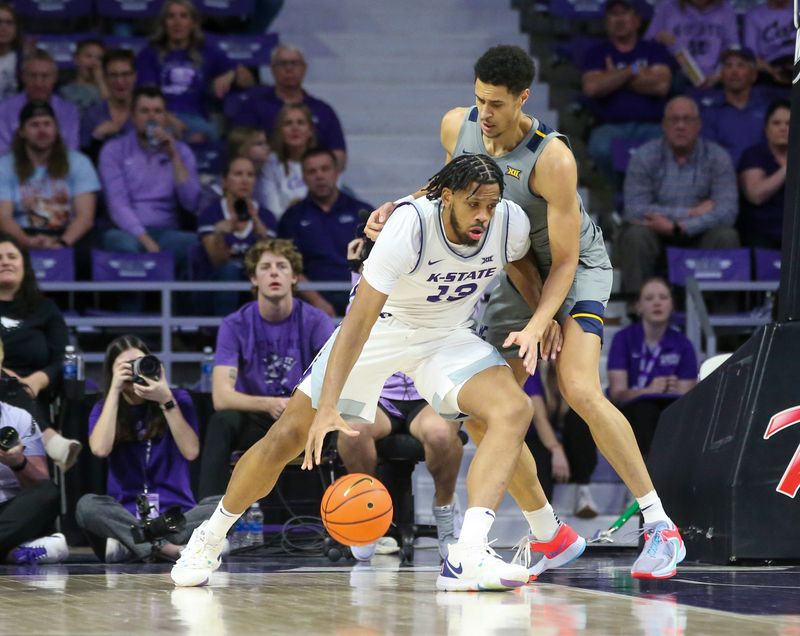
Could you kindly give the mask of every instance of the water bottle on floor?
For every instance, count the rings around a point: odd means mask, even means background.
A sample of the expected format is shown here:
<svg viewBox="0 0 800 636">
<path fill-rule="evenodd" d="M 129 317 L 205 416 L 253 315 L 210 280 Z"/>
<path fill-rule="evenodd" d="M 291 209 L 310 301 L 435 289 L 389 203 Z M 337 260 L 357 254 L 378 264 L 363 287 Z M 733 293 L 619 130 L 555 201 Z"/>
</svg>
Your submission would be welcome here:
<svg viewBox="0 0 800 636">
<path fill-rule="evenodd" d="M 214 354 L 213 350 L 209 345 L 203 348 L 203 354 L 201 362 L 201 373 L 199 385 L 199 391 L 206 393 L 210 393 L 212 390 L 212 378 L 214 362 Z"/>
<path fill-rule="evenodd" d="M 252 504 L 248 512 L 249 523 L 248 534 L 248 545 L 262 545 L 264 541 L 263 537 L 264 525 L 264 517 L 259 504 L 257 502 Z"/>
<path fill-rule="evenodd" d="M 246 514 L 239 517 L 234 526 L 229 539 L 231 550 L 234 550 L 246 546 L 248 531 L 248 523 L 247 523 Z"/>
</svg>

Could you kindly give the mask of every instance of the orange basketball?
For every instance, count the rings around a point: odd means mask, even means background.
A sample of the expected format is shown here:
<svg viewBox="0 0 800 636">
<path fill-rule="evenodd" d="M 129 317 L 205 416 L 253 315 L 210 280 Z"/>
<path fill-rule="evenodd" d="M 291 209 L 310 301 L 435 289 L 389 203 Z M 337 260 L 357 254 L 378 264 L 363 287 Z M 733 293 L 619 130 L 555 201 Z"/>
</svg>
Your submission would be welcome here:
<svg viewBox="0 0 800 636">
<path fill-rule="evenodd" d="M 352 546 L 363 546 L 374 542 L 383 536 L 390 526 L 393 515 L 393 506 L 391 498 L 384 485 L 374 477 L 360 472 L 343 476 L 329 486 L 323 496 L 320 509 L 323 524 L 332 538 L 342 544 Z"/>
</svg>

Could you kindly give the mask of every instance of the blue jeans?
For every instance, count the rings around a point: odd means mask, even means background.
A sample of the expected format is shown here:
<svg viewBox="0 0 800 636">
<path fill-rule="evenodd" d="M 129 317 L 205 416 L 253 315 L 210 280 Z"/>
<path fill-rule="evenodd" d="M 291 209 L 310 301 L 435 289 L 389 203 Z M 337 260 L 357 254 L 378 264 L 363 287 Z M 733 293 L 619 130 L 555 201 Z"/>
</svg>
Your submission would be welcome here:
<svg viewBox="0 0 800 636">
<path fill-rule="evenodd" d="M 605 124 L 598 126 L 592 130 L 589 138 L 587 150 L 589 155 L 599 170 L 606 175 L 615 175 L 611 146 L 612 140 L 617 139 L 637 140 L 643 142 L 659 137 L 663 132 L 660 124 L 647 122 L 630 122 L 626 123 Z"/>
<path fill-rule="evenodd" d="M 173 252 L 175 259 L 177 279 L 187 280 L 188 268 L 187 255 L 189 247 L 197 242 L 198 238 L 195 233 L 169 228 L 146 227 L 146 231 L 162 250 Z M 139 253 L 145 252 L 144 248 L 136 237 L 129 233 L 117 228 L 110 228 L 103 236 L 103 248 L 108 251 Z"/>
</svg>

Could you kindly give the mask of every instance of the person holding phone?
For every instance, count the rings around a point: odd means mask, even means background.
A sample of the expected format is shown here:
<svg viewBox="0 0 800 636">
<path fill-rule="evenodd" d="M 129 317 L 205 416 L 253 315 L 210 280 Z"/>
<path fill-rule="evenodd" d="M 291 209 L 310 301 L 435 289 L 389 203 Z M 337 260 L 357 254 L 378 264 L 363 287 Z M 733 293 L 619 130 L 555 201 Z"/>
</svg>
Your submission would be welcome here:
<svg viewBox="0 0 800 636">
<path fill-rule="evenodd" d="M 272 212 L 260 205 L 254 198 L 256 179 L 256 166 L 250 158 L 238 156 L 230 160 L 223 173 L 223 196 L 200 213 L 198 224 L 198 230 L 203 248 L 199 257 L 192 264 L 193 278 L 220 281 L 236 281 L 249 280 L 244 265 L 244 255 L 250 247 L 260 240 L 275 237 L 277 222 Z M 213 312 L 217 315 L 227 315 L 234 312 L 240 305 L 237 292 L 218 292 L 213 295 Z"/>
</svg>

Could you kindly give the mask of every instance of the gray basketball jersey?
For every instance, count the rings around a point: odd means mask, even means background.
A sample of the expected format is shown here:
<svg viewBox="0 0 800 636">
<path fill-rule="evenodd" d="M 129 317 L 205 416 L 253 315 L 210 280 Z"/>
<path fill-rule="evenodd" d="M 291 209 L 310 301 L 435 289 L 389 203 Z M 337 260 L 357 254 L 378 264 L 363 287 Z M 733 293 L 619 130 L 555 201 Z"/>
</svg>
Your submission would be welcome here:
<svg viewBox="0 0 800 636">
<path fill-rule="evenodd" d="M 566 137 L 531 116 L 532 124 L 531 129 L 523 139 L 510 153 L 492 157 L 503 171 L 505 187 L 503 197 L 517 203 L 527 214 L 531 227 L 531 243 L 544 279 L 549 272 L 552 261 L 549 243 L 547 220 L 547 202 L 541 197 L 533 193 L 529 188 L 530 176 L 540 155 L 551 140 L 558 138 L 570 145 Z M 587 268 L 611 269 L 611 265 L 605 248 L 601 230 L 589 217 L 578 193 L 576 191 L 581 217 L 579 263 Z M 480 126 L 477 107 L 471 107 L 467 113 L 462 124 L 453 154 L 474 153 L 489 154 L 485 147 Z"/>
</svg>

